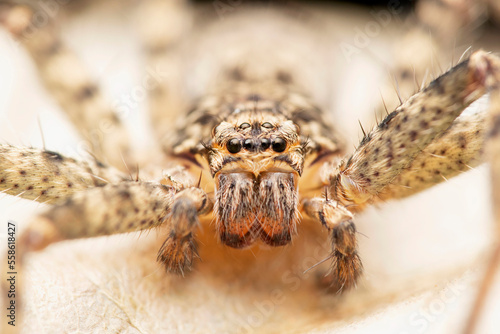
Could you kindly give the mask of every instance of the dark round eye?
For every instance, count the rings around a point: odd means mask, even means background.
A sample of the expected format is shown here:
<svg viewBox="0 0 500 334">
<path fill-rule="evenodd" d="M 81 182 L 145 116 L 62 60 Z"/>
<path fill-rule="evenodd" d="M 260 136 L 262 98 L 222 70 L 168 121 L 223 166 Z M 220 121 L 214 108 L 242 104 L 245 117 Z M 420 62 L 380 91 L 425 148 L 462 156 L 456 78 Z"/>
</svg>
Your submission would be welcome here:
<svg viewBox="0 0 500 334">
<path fill-rule="evenodd" d="M 246 123 L 242 123 L 239 127 L 241 129 L 246 129 L 251 127 L 251 126 L 250 124 L 245 122 Z"/>
<path fill-rule="evenodd" d="M 270 140 L 266 138 L 262 138 L 260 143 L 261 145 L 262 150 L 265 150 L 269 148 L 270 146 Z"/>
<path fill-rule="evenodd" d="M 227 144 L 227 148 L 230 153 L 238 153 L 241 149 L 241 143 L 239 139 L 234 138 L 230 140 L 229 140 Z"/>
<path fill-rule="evenodd" d="M 264 122 L 261 126 L 268 129 L 274 128 L 274 127 L 271 123 L 267 122 Z"/>
<path fill-rule="evenodd" d="M 276 152 L 283 152 L 286 148 L 286 142 L 283 138 L 277 137 L 279 138 L 275 138 L 272 143 L 272 149 Z"/>
<path fill-rule="evenodd" d="M 243 147 L 248 150 L 251 151 L 252 151 L 254 147 L 254 143 L 252 139 L 246 139 L 244 142 Z"/>
</svg>

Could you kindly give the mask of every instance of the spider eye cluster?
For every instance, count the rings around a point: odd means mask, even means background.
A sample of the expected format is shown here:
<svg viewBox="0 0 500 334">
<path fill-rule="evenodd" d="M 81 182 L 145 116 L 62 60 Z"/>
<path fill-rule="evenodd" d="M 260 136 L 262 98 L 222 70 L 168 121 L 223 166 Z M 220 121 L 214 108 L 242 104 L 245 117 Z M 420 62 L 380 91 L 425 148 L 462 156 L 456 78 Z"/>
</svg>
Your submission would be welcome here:
<svg viewBox="0 0 500 334">
<path fill-rule="evenodd" d="M 235 138 L 229 140 L 226 145 L 228 151 L 233 154 L 240 152 L 242 148 L 249 151 L 264 151 L 271 147 L 273 151 L 280 153 L 286 150 L 287 144 L 284 138 L 278 137 L 272 140 L 267 138 L 255 139 L 247 138 L 249 139 L 242 140 Z"/>
</svg>

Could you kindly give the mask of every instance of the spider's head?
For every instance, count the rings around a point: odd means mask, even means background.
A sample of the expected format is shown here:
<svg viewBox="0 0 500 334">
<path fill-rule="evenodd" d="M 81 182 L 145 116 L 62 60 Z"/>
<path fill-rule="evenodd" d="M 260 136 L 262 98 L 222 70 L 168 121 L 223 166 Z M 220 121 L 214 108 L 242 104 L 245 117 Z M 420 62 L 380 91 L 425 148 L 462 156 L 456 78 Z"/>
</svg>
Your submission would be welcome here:
<svg viewBox="0 0 500 334">
<path fill-rule="evenodd" d="M 269 111 L 248 110 L 243 112 L 236 112 L 213 129 L 211 146 L 207 157 L 216 186 L 216 201 L 214 210 L 217 222 L 217 228 L 220 239 L 226 245 L 237 248 L 249 245 L 259 238 L 268 244 L 275 246 L 284 245 L 290 242 L 292 234 L 296 232 L 298 192 L 298 179 L 302 172 L 304 161 L 304 144 L 300 139 L 298 126 L 283 116 Z"/>
</svg>

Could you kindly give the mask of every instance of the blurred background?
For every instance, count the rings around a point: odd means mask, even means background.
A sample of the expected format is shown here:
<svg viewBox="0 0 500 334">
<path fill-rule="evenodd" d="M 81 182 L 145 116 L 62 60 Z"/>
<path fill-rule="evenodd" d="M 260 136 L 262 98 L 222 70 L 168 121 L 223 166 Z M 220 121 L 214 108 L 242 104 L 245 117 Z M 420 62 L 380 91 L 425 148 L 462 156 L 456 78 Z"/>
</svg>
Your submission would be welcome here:
<svg viewBox="0 0 500 334">
<path fill-rule="evenodd" d="M 60 243 L 30 257 L 25 275 L 27 283 L 25 333 L 48 333 L 201 333 L 457 333 L 466 319 L 493 240 L 488 168 L 486 164 L 412 197 L 371 208 L 357 217 L 360 249 L 366 274 L 358 290 L 343 296 L 326 295 L 315 287 L 315 273 L 303 274 L 305 269 L 325 256 L 326 234 L 304 223 L 293 246 L 272 250 L 260 247 L 242 251 L 227 250 L 216 243 L 209 219 L 202 230 L 201 253 L 203 261 L 186 279 L 170 278 L 155 262 L 156 252 L 164 237 L 161 231 Z M 358 1 L 324 1 L 318 2 L 221 0 L 191 2 L 185 7 L 177 1 L 141 1 L 41 0 L 24 2 L 39 7 L 41 28 L 56 26 L 64 41 L 79 57 L 114 109 L 127 106 L 120 116 L 132 138 L 131 147 L 144 169 L 160 178 L 162 165 L 149 166 L 158 161 L 149 154 L 158 143 L 151 123 L 151 111 L 163 107 L 162 101 L 146 95 L 134 95 L 156 56 L 152 50 L 168 36 L 176 37 L 172 22 L 186 13 L 191 16 L 192 30 L 182 37 L 178 53 L 174 42 L 172 56 L 190 60 L 172 70 L 184 86 L 197 88 L 199 78 L 191 74 L 203 71 L 212 65 L 200 62 L 201 69 L 192 67 L 203 53 L 200 28 L 210 24 L 221 27 L 218 31 L 238 30 L 235 23 L 254 5 L 269 11 L 287 12 L 303 26 L 321 23 L 321 29 L 310 29 L 323 46 L 307 49 L 311 53 L 327 51 L 325 66 L 331 86 L 318 88 L 325 107 L 353 150 L 362 135 L 358 122 L 370 129 L 385 112 L 384 104 L 391 110 L 419 88 L 474 51 L 482 48 L 497 54 L 500 50 L 500 3 L 494 0 Z M 71 156 L 85 158 L 80 145 L 82 137 L 47 90 L 30 55 L 5 29 L 0 29 L 0 141 L 16 145 L 42 147 Z M 22 229 L 44 205 L 6 195 L 0 195 L 0 222 L 16 221 Z M 497 333 L 500 326 L 500 276 L 486 307 L 478 333 Z M 486 98 L 472 105 L 468 112 L 485 112 L 488 102 Z M 212 36 L 207 45 L 216 45 L 226 35 Z M 0 232 L 2 243 L 6 240 L 6 228 Z M 298 49 L 305 36 L 297 36 Z"/>
</svg>

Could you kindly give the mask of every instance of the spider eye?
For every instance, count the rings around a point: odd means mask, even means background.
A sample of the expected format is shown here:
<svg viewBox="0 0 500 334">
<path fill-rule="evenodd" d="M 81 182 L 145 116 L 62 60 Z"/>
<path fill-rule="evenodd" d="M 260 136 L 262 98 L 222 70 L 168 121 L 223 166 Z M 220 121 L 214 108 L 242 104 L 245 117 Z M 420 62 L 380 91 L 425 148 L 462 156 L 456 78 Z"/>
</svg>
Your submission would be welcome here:
<svg viewBox="0 0 500 334">
<path fill-rule="evenodd" d="M 283 138 L 277 137 L 279 138 L 275 138 L 272 143 L 272 149 L 276 152 L 283 152 L 286 148 L 286 142 Z"/>
<path fill-rule="evenodd" d="M 269 148 L 270 147 L 270 143 L 269 139 L 265 138 L 262 138 L 260 143 L 262 150 L 265 150 Z"/>
<path fill-rule="evenodd" d="M 242 123 L 239 127 L 241 129 L 246 129 L 251 127 L 251 125 L 249 123 L 245 122 L 246 123 Z"/>
<path fill-rule="evenodd" d="M 241 143 L 239 139 L 234 138 L 230 140 L 229 140 L 226 146 L 229 152 L 235 154 L 233 153 L 238 153 L 241 149 Z"/>
<path fill-rule="evenodd" d="M 243 147 L 247 150 L 252 151 L 254 148 L 254 143 L 252 139 L 246 139 L 244 142 Z"/>
<path fill-rule="evenodd" d="M 261 126 L 265 128 L 270 129 L 274 127 L 272 124 L 268 122 L 264 122 Z"/>
</svg>

